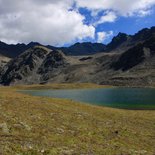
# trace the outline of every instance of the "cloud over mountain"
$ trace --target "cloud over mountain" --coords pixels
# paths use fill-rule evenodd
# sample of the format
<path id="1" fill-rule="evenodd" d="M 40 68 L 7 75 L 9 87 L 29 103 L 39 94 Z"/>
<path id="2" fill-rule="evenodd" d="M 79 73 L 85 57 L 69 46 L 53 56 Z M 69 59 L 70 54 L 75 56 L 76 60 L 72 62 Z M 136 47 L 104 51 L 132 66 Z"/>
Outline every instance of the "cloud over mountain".
<path id="1" fill-rule="evenodd" d="M 9 0 L 0 0 L 0 11 L 1 9 L 0 18 L 0 29 L 4 31 L 0 31 L 0 39 L 4 41 L 11 42 L 29 42 L 32 40 L 40 42 L 44 44 L 51 44 L 55 45 L 59 44 L 59 45 L 76 40 L 80 40 L 87 37 L 94 38 L 95 27 L 84 24 L 83 21 L 85 17 L 80 14 L 75 10 L 70 10 L 72 5 L 69 0 L 59 1 L 60 2 L 52 1 L 42 1 L 30 0 L 24 1 L 17 0 L 13 1 Z"/>
<path id="2" fill-rule="evenodd" d="M 113 31 L 109 31 L 107 32 L 98 32 L 97 35 L 97 42 L 101 43 L 113 35 Z"/>
<path id="3" fill-rule="evenodd" d="M 16 0 L 0 0 L 0 40 L 4 41 L 8 43 L 13 43 L 22 42 L 27 43 L 31 41 L 35 41 L 39 42 L 43 44 L 60 45 L 77 41 L 88 39 L 95 40 L 95 33 L 97 34 L 96 26 L 108 22 L 113 22 L 120 16 L 131 16 L 135 15 L 144 16 L 150 13 L 151 7 L 155 4 L 155 0 L 116 0 L 90 0 L 61 0 L 57 1 L 53 0 L 28 0 L 24 1 Z M 88 24 L 85 22 L 86 18 L 86 14 L 81 14 L 79 10 L 80 8 L 84 8 L 90 11 L 91 13 L 96 12 L 93 18 L 103 11 L 105 13 L 97 19 L 94 23 Z"/>

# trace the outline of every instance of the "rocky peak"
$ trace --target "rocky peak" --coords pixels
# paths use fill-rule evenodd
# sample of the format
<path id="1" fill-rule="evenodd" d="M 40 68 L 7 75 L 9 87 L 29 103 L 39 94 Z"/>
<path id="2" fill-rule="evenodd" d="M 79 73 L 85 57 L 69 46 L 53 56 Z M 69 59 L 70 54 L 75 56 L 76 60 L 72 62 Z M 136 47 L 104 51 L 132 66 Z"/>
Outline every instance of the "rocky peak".
<path id="1" fill-rule="evenodd" d="M 118 33 L 118 35 L 113 38 L 111 42 L 107 45 L 107 50 L 109 50 L 107 51 L 112 50 L 116 48 L 120 45 L 126 41 L 127 41 L 127 40 L 129 36 L 130 35 L 128 35 L 124 33 Z"/>
<path id="2" fill-rule="evenodd" d="M 140 40 L 141 41 L 146 40 L 152 37 L 153 36 L 155 36 L 155 27 L 151 27 L 150 29 L 146 28 L 145 28 L 141 30 L 133 36 L 133 41 L 139 41 Z"/>
<path id="3" fill-rule="evenodd" d="M 29 47 L 40 46 L 41 44 L 37 42 L 30 42 L 30 43 L 26 45 Z"/>

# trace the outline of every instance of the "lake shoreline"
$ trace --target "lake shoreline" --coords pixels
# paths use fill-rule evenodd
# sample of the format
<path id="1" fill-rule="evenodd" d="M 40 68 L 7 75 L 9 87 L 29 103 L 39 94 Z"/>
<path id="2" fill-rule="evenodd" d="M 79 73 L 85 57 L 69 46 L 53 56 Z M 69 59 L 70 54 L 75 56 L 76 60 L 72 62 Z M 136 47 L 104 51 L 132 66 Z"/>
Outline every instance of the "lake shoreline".
<path id="1" fill-rule="evenodd" d="M 18 89 L 26 89 L 24 90 L 28 89 L 28 90 L 32 89 L 36 90 L 37 89 L 82 89 L 97 88 L 155 88 L 154 84 L 153 86 L 131 86 L 127 85 L 123 86 L 119 85 L 103 85 L 92 83 L 49 83 L 47 84 L 40 84 L 24 85 L 14 85 L 6 86 L 0 85 L 0 87 L 8 87 Z"/>

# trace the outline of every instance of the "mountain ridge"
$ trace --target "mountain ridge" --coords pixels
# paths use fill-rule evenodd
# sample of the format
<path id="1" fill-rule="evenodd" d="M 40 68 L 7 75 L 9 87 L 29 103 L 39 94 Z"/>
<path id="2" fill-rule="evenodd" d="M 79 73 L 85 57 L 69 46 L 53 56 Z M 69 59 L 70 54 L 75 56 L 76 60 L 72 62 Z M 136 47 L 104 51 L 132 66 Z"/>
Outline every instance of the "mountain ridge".
<path id="1" fill-rule="evenodd" d="M 68 47 L 56 47 L 49 45 L 43 45 L 37 42 L 31 42 L 27 44 L 22 43 L 20 44 L 7 44 L 3 42 L 0 41 L 0 54 L 7 57 L 12 58 L 14 58 L 22 53 L 26 50 L 34 46 L 38 45 L 46 47 L 52 50 L 61 50 L 67 55 L 71 55 L 75 56 L 82 55 L 89 55 L 98 53 L 103 52 L 110 52 L 114 50 L 118 52 L 120 52 L 124 51 L 128 49 L 134 44 L 137 42 L 137 44 L 142 41 L 148 39 L 149 39 L 152 34 L 155 34 L 155 28 L 154 26 L 150 28 L 145 28 L 139 31 L 133 35 L 129 35 L 124 33 L 119 32 L 117 35 L 113 37 L 112 41 L 106 45 L 101 43 L 92 43 L 90 42 L 76 43 Z M 128 39 L 128 43 L 127 41 Z"/>

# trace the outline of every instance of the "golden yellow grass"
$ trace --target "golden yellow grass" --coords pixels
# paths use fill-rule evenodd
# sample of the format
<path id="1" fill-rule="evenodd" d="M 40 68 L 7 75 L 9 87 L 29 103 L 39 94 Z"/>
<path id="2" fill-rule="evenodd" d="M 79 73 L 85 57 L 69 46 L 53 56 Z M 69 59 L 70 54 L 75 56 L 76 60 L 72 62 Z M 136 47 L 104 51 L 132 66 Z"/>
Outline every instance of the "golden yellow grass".
<path id="1" fill-rule="evenodd" d="M 71 154 L 80 155 L 80 154 L 87 155 L 127 155 L 151 155 L 155 154 L 155 111 L 145 111 L 123 110 L 101 107 L 77 103 L 71 100 L 56 99 L 41 97 L 37 97 L 16 93 L 17 87 L 1 87 L 0 90 L 0 154 L 5 155 L 41 155 L 39 154 L 50 155 L 73 155 Z M 77 88 L 80 86 L 73 85 L 57 85 L 51 88 Z M 27 88 L 34 88 L 34 86 L 22 86 L 22 89 Z M 84 84 L 82 88 L 88 88 Z M 44 86 L 36 86 L 39 88 Z M 90 87 L 95 89 L 95 86 Z"/>
<path id="2" fill-rule="evenodd" d="M 45 89 L 78 89 L 93 88 L 108 88 L 113 86 L 105 85 L 99 85 L 91 83 L 73 83 L 75 84 L 71 83 L 65 83 L 59 84 L 55 83 L 53 84 L 49 84 L 41 85 L 37 84 L 31 85 L 20 85 L 11 87 L 11 88 L 20 89 L 38 89 L 36 90 Z"/>

